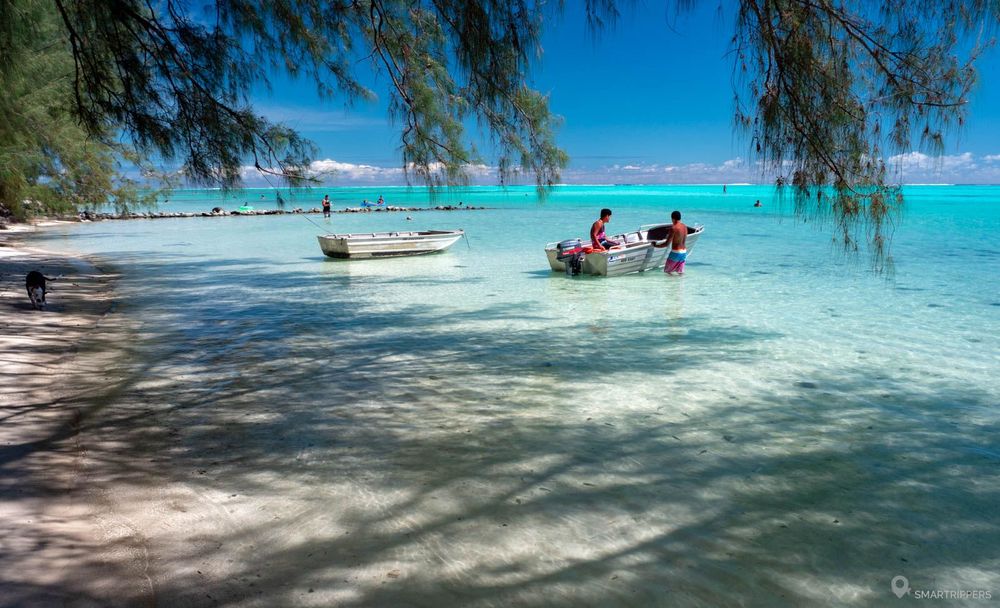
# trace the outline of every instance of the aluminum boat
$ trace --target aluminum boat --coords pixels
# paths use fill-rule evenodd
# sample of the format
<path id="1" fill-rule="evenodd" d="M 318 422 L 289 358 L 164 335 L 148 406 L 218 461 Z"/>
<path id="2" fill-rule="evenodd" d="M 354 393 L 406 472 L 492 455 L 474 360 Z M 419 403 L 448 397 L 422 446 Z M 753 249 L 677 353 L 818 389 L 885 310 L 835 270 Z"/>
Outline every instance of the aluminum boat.
<path id="1" fill-rule="evenodd" d="M 328 234 L 317 237 L 321 248 L 325 255 L 336 258 L 366 258 L 410 256 L 428 254 L 446 250 L 464 235 L 464 230 L 430 230 L 426 231 L 411 231 L 335 234 Z"/>
<path id="2" fill-rule="evenodd" d="M 645 224 L 636 231 L 618 234 L 608 238 L 621 244 L 606 251 L 591 251 L 589 239 L 572 239 L 546 244 L 545 251 L 552 270 L 569 274 L 581 274 L 603 276 L 618 276 L 663 267 L 670 247 L 655 248 L 652 243 L 663 239 L 671 224 Z M 686 247 L 689 253 L 705 229 L 702 225 L 689 226 Z M 651 232 L 654 238 L 649 238 Z"/>

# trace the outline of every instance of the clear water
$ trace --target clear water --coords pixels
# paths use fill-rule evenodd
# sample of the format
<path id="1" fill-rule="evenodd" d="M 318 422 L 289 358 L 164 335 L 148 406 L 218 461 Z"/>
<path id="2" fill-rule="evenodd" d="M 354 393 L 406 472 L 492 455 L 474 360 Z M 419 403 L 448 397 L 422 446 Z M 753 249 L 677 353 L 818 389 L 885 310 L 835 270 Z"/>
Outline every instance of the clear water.
<path id="1" fill-rule="evenodd" d="M 143 220 L 60 226 L 39 237 L 45 247 L 95 254 L 121 271 L 119 312 L 141 323 L 132 358 L 143 371 L 112 400 L 123 411 L 147 412 L 160 426 L 194 428 L 177 457 L 195 468 L 229 431 L 254 440 L 227 447 L 240 460 L 206 488 L 255 487 L 259 508 L 276 502 L 297 515 L 287 522 L 286 559 L 321 579 L 391 562 L 410 573 L 407 586 L 357 582 L 350 592 L 320 583 L 316 601 L 489 603 L 551 596 L 602 604 L 759 602 L 873 604 L 891 601 L 889 580 L 904 573 L 915 588 L 991 588 L 1000 594 L 996 468 L 1000 460 L 1000 187 L 910 187 L 906 211 L 893 236 L 894 277 L 871 274 L 866 257 L 843 257 L 823 228 L 801 223 L 772 201 L 770 187 L 704 186 L 559 187 L 541 204 L 532 188 L 470 188 L 430 201 L 420 189 L 331 189 L 283 194 L 289 206 L 315 206 L 327 192 L 338 209 L 383 194 L 390 205 L 466 204 L 491 208 L 477 211 L 347 214 L 308 217 L 332 232 L 464 228 L 469 238 L 442 255 L 393 260 L 341 261 L 323 258 L 314 236 L 320 231 L 302 216 Z M 549 271 L 542 248 L 548 242 L 583 235 L 604 205 L 613 209 L 612 230 L 666 220 L 673 209 L 706 228 L 681 279 L 651 273 L 615 278 L 570 278 Z M 312 543 L 331 539 L 346 520 L 368 532 L 363 557 L 311 564 L 293 531 L 307 529 Z M 212 190 L 175 193 L 163 209 L 205 212 L 215 205 L 273 207 L 274 191 L 246 191 L 226 200 Z M 318 491 L 326 505 L 363 496 L 367 508 L 332 514 L 314 508 Z M 276 557 L 246 553 L 235 561 L 249 571 L 259 559 Z"/>

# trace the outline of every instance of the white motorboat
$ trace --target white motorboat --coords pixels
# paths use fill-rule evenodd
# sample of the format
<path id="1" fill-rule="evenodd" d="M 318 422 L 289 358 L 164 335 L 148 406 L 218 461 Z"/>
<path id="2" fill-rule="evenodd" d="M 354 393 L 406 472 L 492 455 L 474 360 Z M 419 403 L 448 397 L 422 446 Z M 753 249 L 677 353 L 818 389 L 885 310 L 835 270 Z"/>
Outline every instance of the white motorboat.
<path id="1" fill-rule="evenodd" d="M 655 248 L 652 243 L 663 239 L 672 225 L 668 223 L 644 225 L 635 231 L 612 236 L 608 239 L 622 244 L 605 251 L 588 251 L 590 241 L 577 238 L 547 244 L 545 250 L 551 269 L 569 274 L 586 274 L 602 276 L 616 276 L 663 267 L 669 251 L 669 247 Z M 688 226 L 686 246 L 689 253 L 704 230 L 704 225 Z M 653 239 L 648 238 L 652 231 Z"/>
<path id="2" fill-rule="evenodd" d="M 317 237 L 321 248 L 325 255 L 336 258 L 368 258 L 410 256 L 428 254 L 446 250 L 464 235 L 464 230 L 430 230 L 426 231 L 411 231 L 335 234 L 328 234 Z"/>

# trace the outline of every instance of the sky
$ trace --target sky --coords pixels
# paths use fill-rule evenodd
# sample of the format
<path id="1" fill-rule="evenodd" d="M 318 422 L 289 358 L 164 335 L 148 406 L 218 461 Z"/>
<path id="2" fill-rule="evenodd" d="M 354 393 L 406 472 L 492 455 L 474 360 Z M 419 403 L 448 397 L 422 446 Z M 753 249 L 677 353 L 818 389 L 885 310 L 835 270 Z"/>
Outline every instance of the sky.
<path id="1" fill-rule="evenodd" d="M 733 131 L 733 59 L 727 53 L 733 30 L 733 5 L 702 2 L 684 14 L 668 13 L 659 2 L 638 2 L 625 12 L 615 27 L 594 39 L 586 28 L 580 2 L 569 1 L 563 14 L 554 16 L 546 23 L 542 56 L 530 74 L 532 86 L 549 96 L 551 110 L 564 119 L 556 139 L 571 160 L 560 181 L 579 184 L 636 183 L 758 183 L 766 180 L 752 162 L 746 139 Z M 320 151 L 314 169 L 333 172 L 326 183 L 341 185 L 405 184 L 399 147 L 400 129 L 389 121 L 385 101 L 388 84 L 384 78 L 365 76 L 365 81 L 381 99 L 345 107 L 341 101 L 318 101 L 311 84 L 276 78 L 271 92 L 258 91 L 253 101 L 259 113 L 293 127 L 317 143 Z M 931 157 L 916 150 L 889 159 L 899 164 L 905 183 L 1000 183 L 1000 52 L 993 48 L 979 60 L 979 83 L 969 102 L 966 126 L 949 137 L 943 157 Z M 485 165 L 471 171 L 474 183 L 497 183 L 487 157 Z M 258 185 L 253 171 L 246 171 L 247 185 Z M 520 177 L 519 183 L 534 183 L 531 174 Z"/>

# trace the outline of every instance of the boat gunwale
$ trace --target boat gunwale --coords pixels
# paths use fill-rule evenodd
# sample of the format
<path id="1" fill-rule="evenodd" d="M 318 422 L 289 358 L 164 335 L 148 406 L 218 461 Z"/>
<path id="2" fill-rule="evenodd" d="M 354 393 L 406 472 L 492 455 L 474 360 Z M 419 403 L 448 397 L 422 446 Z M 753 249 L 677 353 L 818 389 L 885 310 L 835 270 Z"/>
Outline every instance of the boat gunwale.
<path id="1" fill-rule="evenodd" d="M 321 235 L 317 238 L 335 240 L 352 240 L 401 239 L 418 239 L 425 240 L 433 238 L 442 238 L 459 237 L 464 235 L 464 230 L 458 229 L 456 230 L 401 231 L 370 232 L 366 233 L 330 233 Z"/>
<path id="2" fill-rule="evenodd" d="M 631 243 L 626 243 L 624 248 L 618 249 L 611 249 L 603 251 L 591 252 L 592 253 L 609 253 L 625 251 L 629 246 L 640 245 L 652 245 L 653 241 L 644 240 Z M 645 224 L 641 226 L 639 230 L 613 235 L 611 239 L 618 237 L 622 237 L 626 235 L 644 231 L 648 233 L 648 228 L 671 225 L 668 223 L 660 223 L 658 224 Z M 572 238 L 551 242 L 546 244 L 544 250 L 549 251 L 556 250 L 557 245 L 567 240 L 575 240 Z M 701 224 L 694 225 L 695 231 L 688 234 L 690 235 L 703 233 L 705 227 Z M 579 239 L 582 245 L 585 239 Z"/>

